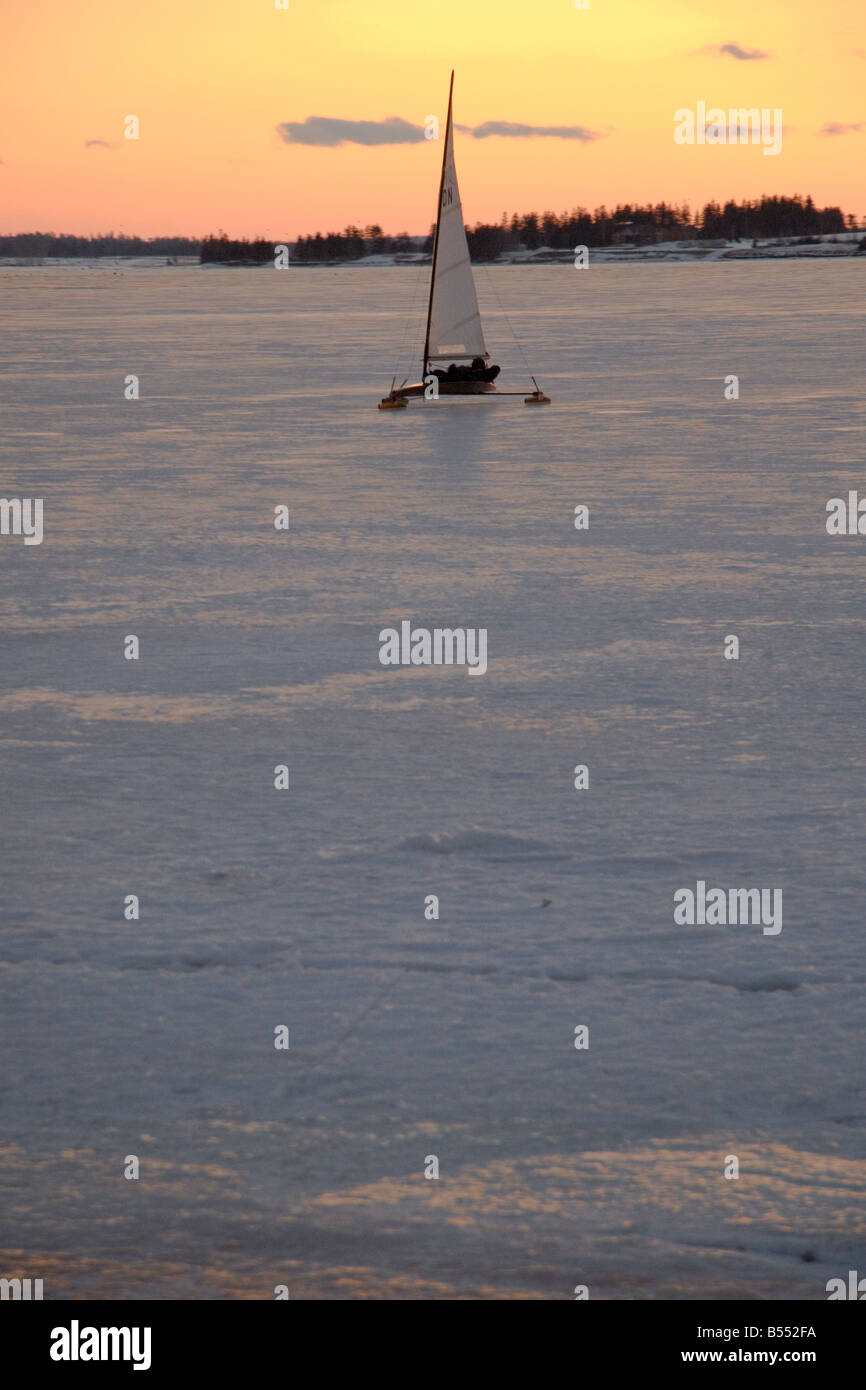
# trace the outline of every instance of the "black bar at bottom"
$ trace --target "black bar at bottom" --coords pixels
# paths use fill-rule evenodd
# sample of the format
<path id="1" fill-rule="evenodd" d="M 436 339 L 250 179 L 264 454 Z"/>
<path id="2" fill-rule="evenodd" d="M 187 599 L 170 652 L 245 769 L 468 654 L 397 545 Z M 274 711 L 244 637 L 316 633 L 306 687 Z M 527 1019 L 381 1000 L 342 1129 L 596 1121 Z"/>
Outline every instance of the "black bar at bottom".
<path id="1" fill-rule="evenodd" d="M 549 1365 L 558 1335 L 565 1340 L 559 1351 L 574 1368 L 614 1373 L 635 1369 L 647 1375 L 704 1366 L 784 1368 L 803 1365 L 823 1375 L 858 1365 L 864 1330 L 863 1316 L 834 1302 L 734 1302 L 574 1301 L 566 1318 L 516 1325 L 514 1306 L 495 1340 L 485 1316 L 480 1324 L 442 1325 L 438 1314 L 429 1331 L 435 1334 L 435 1346 L 429 1346 L 424 1325 L 408 1324 L 393 1303 L 374 1324 L 369 1301 L 351 1311 L 345 1305 L 301 1300 L 271 1301 L 266 1308 L 261 1301 L 170 1302 L 2 1302 L 0 1312 L 4 1368 L 16 1363 L 24 1375 L 35 1370 L 52 1378 L 109 1373 L 156 1379 L 188 1371 L 225 1376 L 293 1365 L 305 1380 L 332 1367 L 338 1347 L 358 1373 L 366 1367 L 394 1368 L 397 1356 L 403 1377 L 428 1379 L 438 1360 L 446 1374 L 454 1371 L 455 1347 L 447 1341 L 450 1330 L 476 1340 L 475 1362 L 490 1378 L 491 1363 L 518 1350 Z M 424 1339 L 415 1357 L 398 1339 L 403 1331 Z"/>

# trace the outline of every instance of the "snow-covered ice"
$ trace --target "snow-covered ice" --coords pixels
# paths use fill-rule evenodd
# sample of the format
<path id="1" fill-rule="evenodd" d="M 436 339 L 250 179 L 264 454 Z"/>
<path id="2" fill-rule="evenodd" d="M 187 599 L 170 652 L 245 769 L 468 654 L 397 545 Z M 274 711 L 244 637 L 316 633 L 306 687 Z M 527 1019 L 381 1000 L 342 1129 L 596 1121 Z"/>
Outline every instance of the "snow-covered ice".
<path id="1" fill-rule="evenodd" d="M 552 403 L 452 401 L 384 414 L 374 408 L 396 371 L 416 379 L 427 270 L 295 271 L 0 268 L 3 495 L 44 498 L 43 545 L 2 537 L 2 790 L 2 1273 L 44 1276 L 46 1297 L 270 1298 L 278 1282 L 300 1297 L 570 1297 L 577 1283 L 599 1298 L 824 1298 L 827 1278 L 864 1270 L 864 947 L 863 538 L 826 535 L 825 501 L 865 486 L 863 258 L 859 260 L 480 269 L 479 300 L 504 387 L 526 384 L 505 313 Z M 784 930 L 674 925 L 673 893 L 697 881 L 784 888 Z M 407 618 L 420 625 L 486 627 L 489 670 L 381 667 L 378 632 Z M 141 660 L 122 659 L 125 634 L 140 636 Z M 741 660 L 722 659 L 726 634 L 740 635 Z M 272 527 L 279 503 L 292 509 L 288 536 Z M 291 767 L 290 791 L 272 788 L 277 763 Z M 274 1051 L 274 1027 L 290 1026 L 290 1052 Z M 140 922 L 122 917 L 129 893 L 141 896 Z M 122 1177 L 127 1154 L 141 1157 L 139 1182 Z M 572 788 L 577 763 L 590 767 L 589 791 Z M 436 893 L 442 918 L 425 921 L 424 896 Z M 722 398 L 727 374 L 740 377 L 740 400 Z M 140 376 L 141 400 L 123 399 L 129 373 Z M 724 1180 L 726 1154 L 739 1155 L 741 1178 Z M 590 506 L 590 530 L 574 531 L 578 503 Z M 439 1156 L 440 1181 L 424 1180 L 426 1155 Z M 590 1026 L 589 1051 L 572 1046 L 580 1023 Z"/>

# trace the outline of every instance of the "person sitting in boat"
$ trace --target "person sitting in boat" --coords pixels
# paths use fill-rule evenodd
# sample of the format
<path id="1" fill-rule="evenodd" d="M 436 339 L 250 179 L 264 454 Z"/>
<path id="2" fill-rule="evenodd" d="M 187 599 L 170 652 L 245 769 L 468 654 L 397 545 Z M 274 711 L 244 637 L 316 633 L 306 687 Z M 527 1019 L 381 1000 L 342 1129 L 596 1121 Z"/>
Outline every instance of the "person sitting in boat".
<path id="1" fill-rule="evenodd" d="M 496 365 L 487 367 L 483 358 L 477 357 L 472 360 L 471 366 L 459 365 L 452 362 L 445 371 L 435 370 L 434 374 L 442 381 L 451 383 L 465 381 L 483 381 L 492 382 L 500 372 L 500 367 Z"/>
<path id="2" fill-rule="evenodd" d="M 477 357 L 472 362 L 471 366 L 468 370 L 469 378 L 473 380 L 493 381 L 500 371 L 500 367 L 496 365 L 487 367 L 483 358 Z"/>
<path id="3" fill-rule="evenodd" d="M 452 362 L 447 369 L 434 369 L 433 374 L 442 382 L 454 382 L 461 381 L 466 379 L 465 373 L 466 369 Z"/>

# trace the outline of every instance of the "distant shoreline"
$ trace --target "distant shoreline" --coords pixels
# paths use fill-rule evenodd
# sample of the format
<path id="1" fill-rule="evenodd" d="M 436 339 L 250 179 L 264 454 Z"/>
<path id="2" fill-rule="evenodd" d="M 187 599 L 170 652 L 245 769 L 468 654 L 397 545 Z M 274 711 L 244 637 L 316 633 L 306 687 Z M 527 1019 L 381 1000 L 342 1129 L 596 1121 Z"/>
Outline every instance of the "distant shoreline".
<path id="1" fill-rule="evenodd" d="M 863 233 L 853 233 L 850 238 L 839 235 L 811 244 L 798 243 L 790 239 L 762 242 L 757 246 L 742 242 L 672 242 L 640 246 L 588 247 L 588 264 L 681 263 L 803 258 L 808 259 L 848 259 L 865 253 L 859 248 Z M 473 260 L 473 265 L 504 266 L 574 265 L 574 250 L 540 248 L 534 252 L 505 253 L 491 260 Z M 431 265 L 431 256 L 398 255 L 315 262 L 291 262 L 294 269 Z"/>
<path id="2" fill-rule="evenodd" d="M 755 245 L 750 241 L 675 241 L 636 246 L 589 247 L 589 265 L 675 263 L 793 259 L 848 259 L 866 255 L 859 244 L 864 240 L 862 230 L 806 240 L 795 238 L 765 239 Z M 197 256 L 133 255 L 110 255 L 86 257 L 0 256 L 0 268 L 95 268 L 200 269 L 204 271 L 238 268 L 259 269 L 272 266 L 271 262 L 201 262 Z M 319 261 L 289 261 L 292 270 L 320 270 L 350 268 L 422 268 L 431 264 L 430 254 L 398 253 Z M 505 253 L 492 260 L 477 260 L 472 264 L 495 266 L 573 266 L 575 251 L 541 247 L 536 250 Z"/>

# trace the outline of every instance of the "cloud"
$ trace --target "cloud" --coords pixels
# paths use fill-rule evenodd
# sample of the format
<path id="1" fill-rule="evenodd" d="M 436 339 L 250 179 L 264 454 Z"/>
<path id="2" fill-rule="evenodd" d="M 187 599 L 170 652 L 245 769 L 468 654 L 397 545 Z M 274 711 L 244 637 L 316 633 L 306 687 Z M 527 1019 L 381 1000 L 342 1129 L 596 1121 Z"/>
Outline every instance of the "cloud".
<path id="1" fill-rule="evenodd" d="M 601 138 L 600 133 L 580 126 L 537 126 L 501 121 L 488 121 L 470 130 L 475 139 L 499 136 L 518 138 L 548 137 L 564 139 L 571 139 L 588 142 Z"/>
<path id="2" fill-rule="evenodd" d="M 288 143 L 334 148 L 349 143 L 370 147 L 425 142 L 425 129 L 395 116 L 382 121 L 358 121 L 312 116 L 301 122 L 282 122 L 276 128 L 281 138 Z M 519 138 L 550 137 L 588 142 L 601 138 L 600 133 L 580 126 L 537 126 L 501 121 L 488 121 L 475 127 L 456 124 L 456 129 L 477 139 L 499 136 Z"/>
<path id="3" fill-rule="evenodd" d="M 691 56 L 729 56 L 739 61 L 751 61 L 768 59 L 771 55 L 759 49 L 745 49 L 735 42 L 730 42 L 719 45 L 709 45 L 694 51 Z"/>
<path id="4" fill-rule="evenodd" d="M 100 139 L 84 140 L 85 148 L 99 148 L 110 149 L 114 146 L 109 142 Z"/>
<path id="5" fill-rule="evenodd" d="M 829 122 L 821 129 L 820 134 L 823 136 L 837 136 L 852 133 L 857 133 L 863 131 L 866 126 L 865 122 L 851 123 Z"/>
<path id="6" fill-rule="evenodd" d="M 277 131 L 285 142 L 312 146 L 335 147 L 348 143 L 357 144 L 369 147 L 423 142 L 425 138 L 424 127 L 412 124 L 397 117 L 390 117 L 382 121 L 356 121 L 316 116 L 310 116 L 303 122 L 285 122 L 278 124 Z"/>

